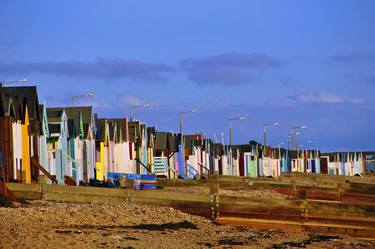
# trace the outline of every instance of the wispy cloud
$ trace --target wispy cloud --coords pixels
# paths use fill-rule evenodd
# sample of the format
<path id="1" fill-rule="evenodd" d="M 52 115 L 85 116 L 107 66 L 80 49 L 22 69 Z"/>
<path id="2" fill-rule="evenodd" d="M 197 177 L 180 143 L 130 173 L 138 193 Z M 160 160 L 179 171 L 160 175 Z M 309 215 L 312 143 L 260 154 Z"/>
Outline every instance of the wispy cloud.
<path id="1" fill-rule="evenodd" d="M 277 67 L 283 64 L 281 61 L 268 55 L 255 53 L 251 54 L 243 53 L 226 53 L 220 55 L 186 59 L 181 61 L 180 63 L 182 70 L 186 72 L 190 80 L 203 85 L 222 84 L 232 85 L 239 84 L 248 83 L 259 73 L 266 69 Z"/>
<path id="2" fill-rule="evenodd" d="M 325 92 L 317 92 L 301 91 L 297 91 L 294 95 L 289 97 L 290 100 L 301 103 L 332 103 L 336 104 L 343 103 L 345 102 L 343 98 L 339 96 Z"/>
<path id="3" fill-rule="evenodd" d="M 104 109 L 107 108 L 111 108 L 114 106 L 109 101 L 100 97 L 94 96 L 93 97 L 87 98 L 79 98 L 75 99 L 75 106 L 92 106 L 95 108 L 100 108 Z M 67 97 L 63 95 L 56 94 L 52 96 L 50 95 L 46 96 L 42 101 L 43 104 L 44 102 L 49 107 L 68 107 L 72 105 L 71 100 L 72 102 L 71 98 L 67 98 Z"/>
<path id="4" fill-rule="evenodd" d="M 106 58 L 100 58 L 93 62 L 72 61 L 58 62 L 30 62 L 8 63 L 0 63 L 0 74 L 16 74 L 41 73 L 59 75 L 71 77 L 102 78 L 109 80 L 113 79 L 126 78 L 145 81 L 166 81 L 164 74 L 173 71 L 172 68 L 164 64 L 156 63 L 151 63 L 134 60 L 126 60 Z"/>
<path id="5" fill-rule="evenodd" d="M 294 107 L 298 105 L 315 105 L 320 104 L 340 105 L 347 104 L 354 105 L 367 104 L 366 100 L 362 97 L 352 97 L 354 96 L 347 97 L 334 94 L 323 91 L 317 91 L 297 90 L 294 94 L 285 98 L 274 101 L 270 104 L 273 106 L 288 107 Z"/>
<path id="6" fill-rule="evenodd" d="M 345 97 L 326 92 L 322 91 L 312 91 L 302 90 L 298 90 L 292 95 L 283 100 L 277 102 L 276 105 L 295 106 L 301 104 L 364 104 L 367 102 L 361 97 Z"/>
<path id="7" fill-rule="evenodd" d="M 335 55 L 330 57 L 330 60 L 336 63 L 345 64 L 349 64 L 368 63 L 375 63 L 375 53 L 366 53 L 368 54 L 363 53 L 359 54 L 360 53 L 352 53 L 354 54 L 349 54 Z"/>
<path id="8" fill-rule="evenodd" d="M 127 106 L 138 105 L 150 104 L 150 101 L 146 100 L 134 95 L 123 94 L 119 94 L 116 101 L 116 104 L 125 105 Z"/>
<path id="9" fill-rule="evenodd" d="M 157 103 L 151 100 L 142 98 L 138 96 L 129 94 L 125 94 L 121 93 L 117 95 L 117 97 L 111 102 L 107 102 L 106 100 L 100 99 L 96 100 L 93 104 L 94 108 L 100 112 L 103 117 L 122 117 L 127 115 L 130 116 L 129 110 L 130 106 L 137 105 L 139 105 L 150 104 L 150 108 L 152 108 L 157 105 Z"/>

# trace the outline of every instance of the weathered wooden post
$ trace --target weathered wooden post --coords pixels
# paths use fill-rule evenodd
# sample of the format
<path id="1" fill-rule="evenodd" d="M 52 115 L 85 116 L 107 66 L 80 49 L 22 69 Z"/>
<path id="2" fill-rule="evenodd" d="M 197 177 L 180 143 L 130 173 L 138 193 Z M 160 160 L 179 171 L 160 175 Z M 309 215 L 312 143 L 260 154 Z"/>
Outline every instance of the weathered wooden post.
<path id="1" fill-rule="evenodd" d="M 125 186 L 126 184 L 126 189 L 130 189 L 130 190 L 134 188 L 134 180 L 126 180 Z"/>
<path id="2" fill-rule="evenodd" d="M 296 182 L 294 179 L 290 181 L 290 185 L 292 186 L 292 192 L 290 197 L 295 198 L 297 198 L 298 195 L 297 190 Z"/>
<path id="3" fill-rule="evenodd" d="M 210 189 L 211 207 L 211 217 L 212 221 L 216 222 L 216 221 L 219 216 L 219 183 L 214 183 L 210 184 Z"/>
<path id="4" fill-rule="evenodd" d="M 344 197 L 344 193 L 347 189 L 347 183 L 337 183 L 337 189 L 340 200 L 343 201 Z"/>
<path id="5" fill-rule="evenodd" d="M 3 184 L 3 188 L 4 196 L 7 197 L 6 179 L 5 172 L 5 166 L 3 162 L 4 161 L 3 158 L 3 153 L 4 152 L 0 151 L 0 167 L 2 175 Z"/>
<path id="6" fill-rule="evenodd" d="M 134 186 L 134 180 L 129 180 L 127 179 L 125 183 L 127 193 L 126 200 L 128 202 L 132 202 L 133 200 L 134 194 L 133 196 Z"/>
<path id="7" fill-rule="evenodd" d="M 47 184 L 47 181 L 48 179 L 46 175 L 39 175 L 38 178 L 38 184 L 42 185 L 43 184 Z"/>

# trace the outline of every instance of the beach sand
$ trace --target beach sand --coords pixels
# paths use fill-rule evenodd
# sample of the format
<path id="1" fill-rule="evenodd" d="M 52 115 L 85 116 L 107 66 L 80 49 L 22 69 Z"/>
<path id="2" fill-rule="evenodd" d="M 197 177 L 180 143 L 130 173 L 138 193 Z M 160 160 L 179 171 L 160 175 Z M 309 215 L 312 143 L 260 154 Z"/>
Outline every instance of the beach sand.
<path id="1" fill-rule="evenodd" d="M 204 218 L 187 214 L 172 208 L 128 203 L 96 204 L 88 203 L 82 204 L 39 201 L 33 201 L 29 204 L 19 205 L 14 208 L 0 208 L 0 248 L 119 248 L 291 248 L 295 247 L 304 248 L 375 248 L 375 242 L 361 241 L 341 236 L 320 236 L 302 233 L 285 233 L 270 231 L 259 231 L 247 228 L 216 225 Z"/>

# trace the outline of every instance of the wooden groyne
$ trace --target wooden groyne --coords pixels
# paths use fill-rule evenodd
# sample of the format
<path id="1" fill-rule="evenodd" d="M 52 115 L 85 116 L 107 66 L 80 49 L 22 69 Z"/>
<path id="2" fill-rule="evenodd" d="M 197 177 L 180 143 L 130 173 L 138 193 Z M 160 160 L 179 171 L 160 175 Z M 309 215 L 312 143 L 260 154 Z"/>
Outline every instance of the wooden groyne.
<path id="1" fill-rule="evenodd" d="M 141 203 L 168 206 L 190 213 L 206 217 L 222 224 L 240 225 L 263 229 L 268 229 L 286 231 L 323 233 L 332 234 L 345 234 L 350 236 L 368 239 L 375 239 L 375 185 L 371 179 L 318 179 L 290 176 L 283 179 L 258 179 L 223 177 L 210 178 L 206 181 L 192 181 L 188 182 L 176 181 L 160 181 L 162 186 L 178 186 L 182 188 L 189 188 L 189 186 L 210 186 L 210 193 L 194 193 L 174 192 L 163 190 L 140 191 L 131 189 L 121 189 L 54 185 L 22 184 L 8 183 L 7 186 L 17 198 L 22 199 L 73 202 L 111 202 L 115 201 Z M 253 189 L 270 189 L 286 195 L 286 199 L 256 198 L 223 195 L 219 194 L 219 187 L 227 189 L 245 189 L 249 191 Z"/>

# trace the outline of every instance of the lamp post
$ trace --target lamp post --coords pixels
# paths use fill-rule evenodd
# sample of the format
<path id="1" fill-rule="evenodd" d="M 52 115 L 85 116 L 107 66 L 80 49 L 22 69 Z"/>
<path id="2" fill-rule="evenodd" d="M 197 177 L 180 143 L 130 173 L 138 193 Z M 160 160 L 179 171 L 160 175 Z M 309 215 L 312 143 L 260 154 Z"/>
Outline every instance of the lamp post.
<path id="1" fill-rule="evenodd" d="M 310 145 L 308 146 L 311 146 L 312 142 L 313 141 L 309 140 L 306 142 Z"/>
<path id="2" fill-rule="evenodd" d="M 279 159 L 281 159 L 281 146 L 286 145 L 284 144 L 286 143 L 282 142 L 278 144 L 279 154 Z"/>
<path id="3" fill-rule="evenodd" d="M 316 151 L 316 156 L 315 156 L 317 159 L 319 152 L 318 145 L 318 141 L 315 141 L 315 144 L 314 141 L 308 140 L 307 143 L 311 145 L 312 144 L 314 143 L 316 148 L 315 147 Z M 310 148 L 313 150 L 311 151 L 314 151 L 314 147 Z"/>
<path id="4" fill-rule="evenodd" d="M 180 128 L 181 140 L 181 150 L 182 156 L 184 163 L 184 167 L 185 165 L 185 160 L 184 156 L 185 158 L 184 151 L 184 144 L 183 129 L 183 125 L 182 121 L 183 114 L 195 113 L 199 111 L 197 109 L 193 109 L 189 111 L 183 111 L 179 113 Z"/>
<path id="5" fill-rule="evenodd" d="M 304 148 L 303 144 L 300 144 L 299 147 L 303 155 L 303 153 L 304 149 Z M 302 154 L 302 158 L 303 156 Z"/>
<path id="6" fill-rule="evenodd" d="M 79 98 L 88 97 L 92 97 L 95 95 L 92 93 L 86 93 L 82 95 L 72 96 L 72 107 L 74 107 L 74 103 L 75 99 Z"/>
<path id="7" fill-rule="evenodd" d="M 302 153 L 302 157 L 303 159 L 304 148 L 303 144 L 300 144 L 299 147 Z"/>
<path id="8" fill-rule="evenodd" d="M 299 154 L 298 139 L 298 135 L 302 133 L 298 132 L 300 131 L 296 131 L 294 132 L 295 136 L 295 141 L 297 153 L 297 158 L 299 158 Z"/>
<path id="9" fill-rule="evenodd" d="M 291 128 L 292 148 L 292 152 L 294 149 L 294 134 L 300 129 L 305 129 L 309 127 L 306 125 L 298 125 L 300 126 L 293 127 Z M 296 148 L 298 145 L 298 143 L 296 143 Z"/>
<path id="10" fill-rule="evenodd" d="M 8 84 L 19 83 L 25 83 L 29 80 L 25 79 L 19 79 L 21 80 L 6 81 L 0 81 L 0 87 L 2 87 Z"/>
<path id="11" fill-rule="evenodd" d="M 280 124 L 277 122 L 273 123 L 264 124 L 264 147 L 266 147 L 266 128 L 270 126 L 277 126 Z"/>
<path id="12" fill-rule="evenodd" d="M 244 116 L 239 116 L 241 117 L 233 118 L 229 119 L 229 141 L 231 146 L 232 144 L 232 121 L 238 121 L 236 120 L 242 121 L 240 120 L 244 120 L 247 118 Z"/>
<path id="13" fill-rule="evenodd" d="M 134 105 L 130 106 L 130 118 L 133 122 L 134 113 L 134 109 L 139 108 L 145 108 L 150 107 L 150 104 L 148 103 L 141 105 Z"/>
<path id="14" fill-rule="evenodd" d="M 280 148 L 282 148 L 280 147 L 286 144 L 283 142 L 281 142 L 277 144 L 277 147 Z"/>
<path id="15" fill-rule="evenodd" d="M 313 151 L 314 150 L 314 146 L 315 148 L 318 152 L 318 142 L 316 141 L 308 140 L 307 142 Z"/>
<path id="16" fill-rule="evenodd" d="M 317 150 L 318 148 L 318 142 L 317 141 L 307 140 L 309 141 L 305 141 L 313 148 L 310 149 L 314 149 L 314 145 Z"/>

